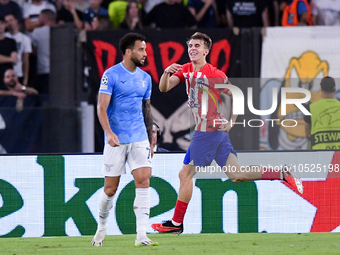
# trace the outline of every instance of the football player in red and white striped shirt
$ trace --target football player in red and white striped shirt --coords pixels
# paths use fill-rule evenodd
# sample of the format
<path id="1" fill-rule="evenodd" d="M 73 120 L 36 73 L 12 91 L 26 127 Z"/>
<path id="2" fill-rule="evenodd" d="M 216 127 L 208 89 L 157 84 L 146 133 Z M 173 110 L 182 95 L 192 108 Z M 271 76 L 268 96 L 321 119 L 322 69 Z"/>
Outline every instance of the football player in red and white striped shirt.
<path id="1" fill-rule="evenodd" d="M 214 87 L 218 84 L 224 84 L 228 82 L 227 76 L 223 72 L 206 62 L 206 58 L 212 46 L 212 41 L 208 35 L 196 31 L 191 37 L 187 43 L 190 62 L 182 65 L 176 63 L 172 64 L 165 69 L 159 83 L 159 88 L 161 92 L 167 92 L 176 86 L 181 82 L 185 81 L 188 98 L 188 104 L 191 110 L 195 123 L 195 130 L 190 145 L 183 161 L 184 165 L 179 174 L 180 180 L 180 188 L 173 218 L 165 222 L 151 225 L 154 230 L 161 232 L 171 232 L 179 234 L 183 232 L 183 221 L 187 207 L 192 195 L 193 183 L 192 177 L 196 173 L 197 167 L 209 166 L 214 159 L 233 182 L 240 182 L 258 180 L 283 180 L 289 183 L 293 188 L 301 193 L 303 192 L 303 187 L 301 181 L 293 175 L 289 167 L 283 166 L 280 171 L 257 166 L 251 166 L 252 171 L 244 171 L 245 168 L 239 165 L 236 152 L 231 144 L 228 133 L 232 127 L 232 123 L 236 122 L 237 115 L 233 114 L 228 122 L 223 115 L 217 111 L 218 100 L 221 104 L 220 95 L 223 92 L 232 97 L 231 91 L 227 89 L 221 90 Z"/>

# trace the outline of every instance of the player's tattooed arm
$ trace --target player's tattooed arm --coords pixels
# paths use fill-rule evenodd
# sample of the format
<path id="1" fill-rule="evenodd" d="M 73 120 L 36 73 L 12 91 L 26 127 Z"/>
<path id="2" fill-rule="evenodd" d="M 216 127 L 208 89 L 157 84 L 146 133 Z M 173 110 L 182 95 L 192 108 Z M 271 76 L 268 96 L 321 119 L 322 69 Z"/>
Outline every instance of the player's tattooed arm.
<path id="1" fill-rule="evenodd" d="M 147 129 L 148 137 L 150 144 L 152 143 L 152 133 L 153 119 L 151 111 L 151 105 L 150 100 L 143 100 L 143 104 L 142 106 L 144 118 L 144 121 Z"/>

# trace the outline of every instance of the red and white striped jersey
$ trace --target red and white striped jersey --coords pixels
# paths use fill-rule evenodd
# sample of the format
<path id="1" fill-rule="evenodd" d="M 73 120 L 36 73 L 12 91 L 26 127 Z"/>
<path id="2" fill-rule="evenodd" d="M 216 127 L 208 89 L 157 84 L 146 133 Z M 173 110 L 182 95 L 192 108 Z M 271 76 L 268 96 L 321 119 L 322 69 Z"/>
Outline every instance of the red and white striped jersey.
<path id="1" fill-rule="evenodd" d="M 220 70 L 208 63 L 199 71 L 194 71 L 192 63 L 183 64 L 182 69 L 174 74 L 179 78 L 181 82 L 185 81 L 186 85 L 186 89 L 188 96 L 188 104 L 191 110 L 195 123 L 195 130 L 205 132 L 209 132 L 217 130 L 222 123 L 223 118 L 225 121 L 225 116 L 217 111 L 218 102 L 222 103 L 220 96 L 221 93 L 228 93 L 228 89 L 223 90 L 215 88 L 215 84 L 224 84 L 229 83 L 226 75 Z"/>

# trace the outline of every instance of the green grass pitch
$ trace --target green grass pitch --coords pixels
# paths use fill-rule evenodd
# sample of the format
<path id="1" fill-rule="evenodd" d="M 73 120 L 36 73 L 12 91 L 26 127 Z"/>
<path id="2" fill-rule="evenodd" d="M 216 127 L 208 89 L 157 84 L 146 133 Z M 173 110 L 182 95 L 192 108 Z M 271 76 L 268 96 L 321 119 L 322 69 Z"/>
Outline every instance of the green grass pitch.
<path id="1" fill-rule="evenodd" d="M 106 236 L 103 247 L 93 247 L 90 243 L 93 236 L 73 237 L 39 238 L 0 238 L 0 255 L 43 254 L 54 255 L 56 254 L 69 255 L 77 255 L 134 254 L 153 254 L 170 255 L 187 254 L 191 255 L 204 254 L 266 254 L 306 254 L 310 255 L 315 254 L 340 254 L 340 233 L 317 233 L 295 234 L 278 234 L 256 233 L 254 234 L 200 234 L 175 236 L 171 234 L 150 234 L 149 237 L 153 240 L 159 242 L 159 246 L 155 247 L 134 247 L 134 241 L 135 235 Z"/>

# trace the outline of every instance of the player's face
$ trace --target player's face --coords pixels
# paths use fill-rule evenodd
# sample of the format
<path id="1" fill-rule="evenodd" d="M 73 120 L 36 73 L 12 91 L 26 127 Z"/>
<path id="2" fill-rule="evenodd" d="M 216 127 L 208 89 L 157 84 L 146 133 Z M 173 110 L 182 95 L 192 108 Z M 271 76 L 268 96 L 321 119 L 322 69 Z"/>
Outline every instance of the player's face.
<path id="1" fill-rule="evenodd" d="M 135 65 L 139 67 L 139 66 L 143 66 L 145 62 L 147 54 L 146 51 L 146 45 L 145 41 L 136 40 L 134 47 L 132 51 L 131 60 Z"/>
<path id="2" fill-rule="evenodd" d="M 187 45 L 188 45 L 188 53 L 189 57 L 192 62 L 198 61 L 205 57 L 208 53 L 210 51 L 206 48 L 203 40 L 195 39 L 193 39 L 189 41 Z"/>
<path id="3" fill-rule="evenodd" d="M 8 86 L 14 88 L 16 85 L 17 81 L 17 77 L 13 70 L 9 70 L 5 72 L 4 79 L 4 83 Z"/>

